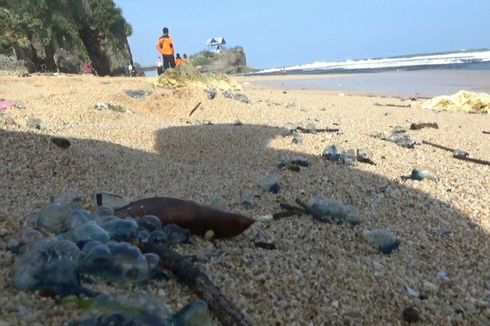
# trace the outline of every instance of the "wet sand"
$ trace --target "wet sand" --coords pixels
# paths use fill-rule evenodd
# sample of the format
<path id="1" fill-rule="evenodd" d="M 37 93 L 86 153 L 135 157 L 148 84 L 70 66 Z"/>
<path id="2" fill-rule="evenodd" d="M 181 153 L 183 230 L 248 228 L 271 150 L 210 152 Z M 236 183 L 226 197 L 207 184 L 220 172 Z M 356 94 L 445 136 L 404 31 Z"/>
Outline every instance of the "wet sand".
<path id="1" fill-rule="evenodd" d="M 0 113 L 0 177 L 3 186 L 0 192 L 0 289 L 0 320 L 3 324 L 32 325 L 63 324 L 82 315 L 83 311 L 34 294 L 15 291 L 11 285 L 9 272 L 16 257 L 5 249 L 11 235 L 27 224 L 23 216 L 44 207 L 53 195 L 83 194 L 88 203 L 90 194 L 98 189 L 120 193 L 136 199 L 158 195 L 192 200 L 208 205 L 216 194 L 224 198 L 232 211 L 254 218 L 280 211 L 279 202 L 294 203 L 296 197 L 306 201 L 319 194 L 356 207 L 362 223 L 357 227 L 319 223 L 308 216 L 292 217 L 270 222 L 258 222 L 238 237 L 213 243 L 197 237 L 192 238 L 193 244 L 179 247 L 181 253 L 212 257 L 198 263 L 225 295 L 232 300 L 254 325 L 404 325 L 402 310 L 414 306 L 420 313 L 420 325 L 485 325 L 490 319 L 490 167 L 453 159 L 450 153 L 420 143 L 424 140 L 467 150 L 472 157 L 490 160 L 490 135 L 481 132 L 490 129 L 490 115 L 426 111 L 421 108 L 423 100 L 410 101 L 401 99 L 314 90 L 302 90 L 265 86 L 245 77 L 239 78 L 251 103 L 247 104 L 221 96 L 211 101 L 201 89 L 166 90 L 153 87 L 149 78 L 99 78 L 79 76 L 34 76 L 25 78 L 0 77 L 0 97 L 20 102 L 23 108 L 8 109 Z M 170 281 L 152 281 L 145 289 L 130 285 L 90 285 L 109 294 L 119 290 L 144 291 L 155 296 L 173 312 L 196 296 L 172 277 Z M 324 147 L 335 143 L 347 149 L 367 148 L 372 151 L 377 166 L 359 163 L 354 167 L 327 162 L 320 157 Z M 399 126 L 408 129 L 412 122 L 437 122 L 440 128 L 406 132 L 418 143 L 413 150 L 369 136 Z M 401 239 L 400 247 L 390 255 L 383 255 L 362 240 L 362 231 L 377 228 L 389 230 Z M 294 144 L 291 136 L 282 137 L 280 127 L 287 123 L 302 126 L 312 122 L 318 128 L 340 128 L 340 133 L 301 134 L 302 143 Z M 440 177 L 440 182 L 403 180 L 416 166 L 431 167 Z M 311 166 L 296 172 L 275 167 L 278 157 L 292 159 L 299 155 L 308 159 Z M 270 171 L 278 173 L 281 189 L 278 194 L 262 193 L 260 178 Z M 98 102 L 112 102 L 131 109 L 133 114 L 94 110 Z M 49 142 L 52 136 L 67 137 L 72 145 L 65 151 Z M 140 100 L 126 96 L 126 90 L 143 90 L 152 93 Z M 258 206 L 248 210 L 240 203 L 248 195 L 255 196 Z M 254 246 L 255 241 L 273 242 L 277 250 L 264 250 Z M 40 119 L 40 129 L 27 127 L 32 118 Z M 189 117 L 190 112 L 199 101 L 202 107 Z M 407 287 L 420 292 L 418 298 Z M 411 107 L 383 106 L 391 104 Z"/>
<path id="2" fill-rule="evenodd" d="M 342 74 L 322 74 L 279 76 L 265 76 L 257 78 L 260 84 L 271 85 L 288 89 L 309 89 L 326 90 L 338 92 L 354 92 L 364 94 L 409 97 L 430 97 L 453 94 L 462 89 L 475 92 L 490 92 L 490 70 L 470 70 L 455 69 L 451 70 L 429 70 L 407 71 L 397 71 L 370 73 Z M 250 80 L 255 78 L 251 75 Z"/>

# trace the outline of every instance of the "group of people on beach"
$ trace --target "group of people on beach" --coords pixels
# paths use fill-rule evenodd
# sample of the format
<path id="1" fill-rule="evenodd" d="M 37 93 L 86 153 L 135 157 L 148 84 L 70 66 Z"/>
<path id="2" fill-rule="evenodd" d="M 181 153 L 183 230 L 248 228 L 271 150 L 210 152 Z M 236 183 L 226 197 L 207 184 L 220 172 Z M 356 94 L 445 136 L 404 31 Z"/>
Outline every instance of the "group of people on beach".
<path id="1" fill-rule="evenodd" d="M 157 49 L 163 58 L 157 57 L 157 72 L 160 76 L 166 69 L 170 68 L 174 68 L 183 62 L 190 62 L 190 58 L 184 53 L 182 58 L 178 52 L 174 58 L 175 50 L 173 40 L 169 34 L 169 30 L 166 26 L 162 29 L 163 34 L 157 41 Z"/>

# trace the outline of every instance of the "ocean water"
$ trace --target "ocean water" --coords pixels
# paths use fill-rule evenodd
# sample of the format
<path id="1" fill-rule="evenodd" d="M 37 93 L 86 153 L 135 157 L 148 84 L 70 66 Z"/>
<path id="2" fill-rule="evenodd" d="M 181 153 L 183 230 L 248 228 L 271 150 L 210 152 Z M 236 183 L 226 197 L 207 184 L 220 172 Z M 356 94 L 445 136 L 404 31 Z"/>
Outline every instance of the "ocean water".
<path id="1" fill-rule="evenodd" d="M 356 92 L 366 94 L 419 97 L 430 97 L 441 95 L 452 94 L 462 89 L 472 91 L 490 93 L 490 49 L 475 50 L 381 58 L 327 62 L 318 62 L 288 67 L 265 69 L 254 74 L 264 76 L 281 74 L 292 75 L 304 75 L 300 78 L 293 78 L 279 81 L 275 80 L 266 80 L 259 82 L 285 88 L 308 89 L 322 89 L 341 92 Z"/>

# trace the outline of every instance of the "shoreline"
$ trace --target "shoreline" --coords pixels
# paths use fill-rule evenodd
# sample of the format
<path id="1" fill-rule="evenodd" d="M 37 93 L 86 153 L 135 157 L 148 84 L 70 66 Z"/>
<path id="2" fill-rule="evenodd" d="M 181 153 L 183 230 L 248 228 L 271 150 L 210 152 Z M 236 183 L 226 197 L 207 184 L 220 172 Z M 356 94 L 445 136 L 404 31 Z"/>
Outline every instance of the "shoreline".
<path id="1" fill-rule="evenodd" d="M 490 115 L 422 110 L 423 100 L 407 101 L 402 99 L 346 93 L 341 97 L 338 91 L 288 89 L 259 84 L 238 77 L 249 103 L 227 98 L 220 91 L 212 101 L 202 89 L 164 89 L 153 86 L 151 77 L 32 76 L 28 77 L 0 77 L 0 98 L 19 102 L 19 107 L 0 110 L 0 178 L 6 182 L 0 193 L 1 272 L 0 277 L 2 319 L 7 323 L 33 324 L 37 321 L 48 324 L 62 324 L 79 318 L 87 311 L 73 306 L 60 306 L 54 300 L 12 289 L 9 272 L 17 257 L 5 248 L 10 237 L 28 224 L 25 216 L 47 205 L 51 196 L 81 194 L 87 206 L 92 192 L 102 190 L 118 193 L 134 199 L 162 196 L 191 200 L 207 206 L 219 195 L 232 211 L 255 219 L 280 211 L 279 202 L 294 203 L 297 198 L 309 203 L 317 194 L 354 207 L 362 220 L 359 226 L 320 223 L 305 215 L 255 223 L 240 236 L 214 242 L 193 235 L 191 245 L 181 245 L 176 248 L 182 255 L 210 255 L 198 264 L 227 297 L 255 324 L 354 324 L 358 325 L 403 324 L 402 310 L 412 306 L 420 313 L 420 325 L 459 323 L 484 324 L 490 317 L 488 271 L 490 258 L 490 167 L 453 159 L 450 153 L 422 144 L 423 140 L 466 150 L 475 158 L 490 160 L 490 136 L 481 132 L 490 128 Z M 129 284 L 89 284 L 93 289 L 110 294 L 120 291 L 142 291 L 156 298 L 170 311 L 175 312 L 197 296 L 171 276 L 169 281 L 151 280 L 145 289 Z M 330 162 L 321 156 L 326 147 L 335 144 L 347 150 L 369 149 L 376 165 L 358 163 L 354 166 Z M 384 255 L 363 240 L 363 231 L 385 229 L 400 239 L 400 247 L 390 255 Z M 372 136 L 390 130 L 399 125 L 416 144 L 412 150 Z M 338 127 L 339 131 L 283 135 L 280 128 L 288 124 L 303 127 L 313 124 L 317 129 Z M 438 182 L 403 179 L 416 167 L 429 167 L 440 177 Z M 279 177 L 279 194 L 261 191 L 261 179 L 273 172 Z M 295 171 L 277 167 L 278 159 L 292 160 L 303 156 L 310 164 Z M 96 103 L 112 103 L 130 109 L 132 113 L 95 110 Z M 440 129 L 409 130 L 411 123 L 436 122 Z M 64 137 L 72 143 L 66 150 L 51 143 L 51 137 Z M 255 242 L 273 243 L 277 249 L 267 250 L 254 246 Z M 257 205 L 250 209 L 241 204 L 249 195 Z M 128 91 L 143 91 L 141 98 L 130 97 Z M 198 102 L 202 106 L 189 115 Z M 390 107 L 408 103 L 410 107 Z"/>
<path id="2" fill-rule="evenodd" d="M 269 85 L 286 89 L 311 89 L 345 93 L 354 93 L 374 96 L 379 95 L 402 97 L 430 98 L 441 95 L 449 95 L 463 89 L 469 91 L 490 93 L 490 70 L 465 70 L 438 69 L 434 70 L 392 71 L 381 72 L 334 74 L 299 74 L 264 76 L 248 76 L 240 77 L 259 84 L 264 86 Z"/>

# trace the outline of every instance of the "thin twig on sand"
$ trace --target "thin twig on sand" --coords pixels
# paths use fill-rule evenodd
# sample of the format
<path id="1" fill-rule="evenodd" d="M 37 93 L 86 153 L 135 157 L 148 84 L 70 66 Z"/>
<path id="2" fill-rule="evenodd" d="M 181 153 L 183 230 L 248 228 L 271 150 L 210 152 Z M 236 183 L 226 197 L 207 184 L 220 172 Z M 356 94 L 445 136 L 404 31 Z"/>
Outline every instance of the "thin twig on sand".
<path id="1" fill-rule="evenodd" d="M 250 325 L 250 323 L 246 318 L 234 305 L 229 299 L 224 296 L 207 276 L 199 267 L 192 263 L 190 259 L 165 246 L 150 244 L 144 244 L 141 249 L 145 253 L 155 253 L 161 258 L 161 266 L 173 272 L 181 282 L 187 285 L 201 298 L 207 303 L 211 311 L 213 312 L 223 325 Z"/>

